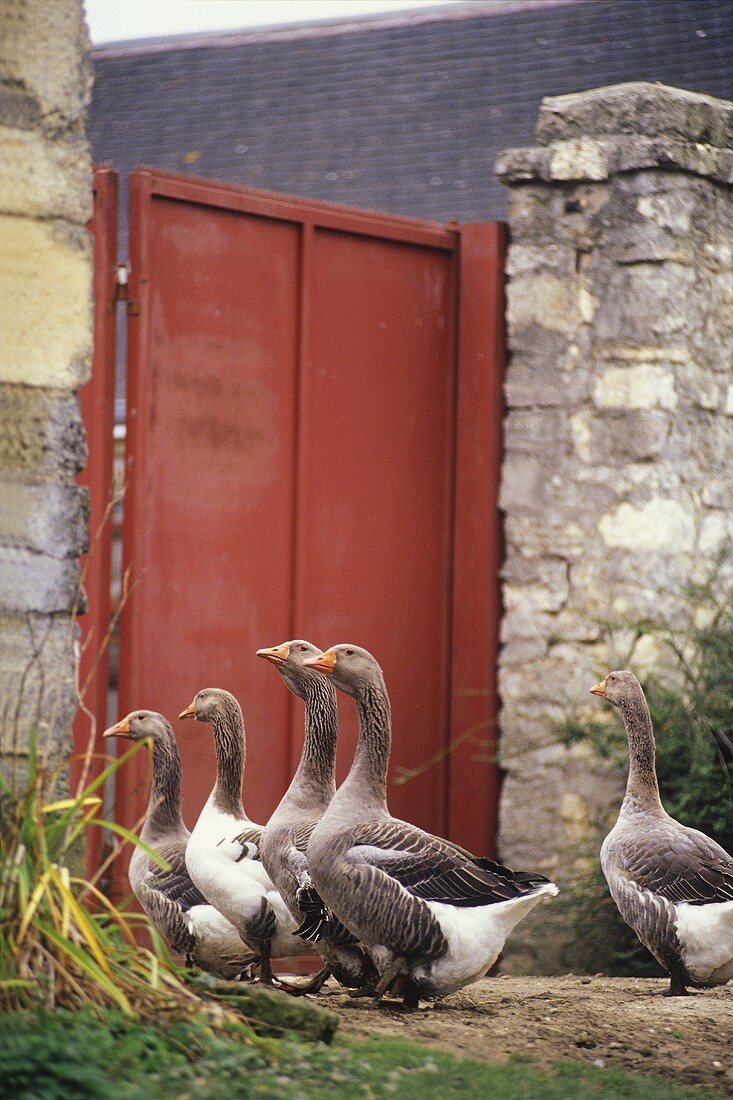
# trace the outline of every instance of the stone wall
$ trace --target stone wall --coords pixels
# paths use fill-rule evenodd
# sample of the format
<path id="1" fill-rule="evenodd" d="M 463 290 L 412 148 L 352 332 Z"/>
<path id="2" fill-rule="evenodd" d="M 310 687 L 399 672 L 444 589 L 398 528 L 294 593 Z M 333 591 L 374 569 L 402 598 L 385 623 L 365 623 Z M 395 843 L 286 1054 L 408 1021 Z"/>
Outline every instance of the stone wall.
<path id="1" fill-rule="evenodd" d="M 0 748 L 4 770 L 13 770 L 7 758 L 16 755 L 21 773 L 30 729 L 36 726 L 40 744 L 67 749 L 75 700 L 76 630 L 71 617 L 80 590 L 78 557 L 87 544 L 85 492 L 75 485 L 76 474 L 84 466 L 86 450 L 76 391 L 88 378 L 91 359 L 91 246 L 85 225 L 91 214 L 91 161 L 84 129 L 92 82 L 88 40 L 81 0 L 3 0 L 0 10 L 0 437 Z"/>
<path id="2" fill-rule="evenodd" d="M 506 537 L 500 670 L 502 762 L 506 771 L 500 826 L 501 857 L 513 865 L 538 867 L 562 880 L 580 843 L 615 816 L 622 779 L 582 753 L 559 745 L 555 723 L 586 704 L 588 688 L 622 660 L 643 671 L 658 658 L 645 639 L 634 651 L 626 632 L 611 645 L 601 621 L 680 615 L 680 586 L 711 562 L 733 528 L 733 104 L 659 85 L 629 84 L 543 100 L 533 148 L 505 151 L 496 172 L 509 187 L 511 243 L 508 259 L 509 364 L 506 381 L 506 448 L 502 495 Z M 548 936 L 544 915 L 524 924 L 508 958 L 508 968 L 552 969 L 573 964 L 560 931 Z"/>

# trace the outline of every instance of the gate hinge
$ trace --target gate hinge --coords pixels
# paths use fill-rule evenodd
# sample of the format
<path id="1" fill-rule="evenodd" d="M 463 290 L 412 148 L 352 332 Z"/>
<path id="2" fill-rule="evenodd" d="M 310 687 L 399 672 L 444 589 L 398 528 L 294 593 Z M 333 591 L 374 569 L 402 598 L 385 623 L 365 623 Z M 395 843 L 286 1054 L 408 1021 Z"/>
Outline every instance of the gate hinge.
<path id="1" fill-rule="evenodd" d="M 124 301 L 127 305 L 127 310 L 128 314 L 133 314 L 138 312 L 137 303 L 129 296 L 129 281 L 130 269 L 128 264 L 119 264 L 116 269 L 114 302 Z"/>

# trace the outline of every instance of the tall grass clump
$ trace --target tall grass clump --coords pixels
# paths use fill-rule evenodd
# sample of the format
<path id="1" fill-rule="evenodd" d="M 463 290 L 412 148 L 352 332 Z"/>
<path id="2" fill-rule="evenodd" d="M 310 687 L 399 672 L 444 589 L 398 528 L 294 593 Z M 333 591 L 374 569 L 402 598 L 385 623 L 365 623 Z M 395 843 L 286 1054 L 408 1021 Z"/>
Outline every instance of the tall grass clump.
<path id="1" fill-rule="evenodd" d="M 54 801 L 49 788 L 50 776 L 39 755 L 34 735 L 30 738 L 27 779 L 17 792 L 2 778 L 3 827 L 0 837 L 0 1012 L 37 1006 L 52 1008 L 115 1008 L 127 1015 L 146 1015 L 166 1009 L 191 1010 L 199 1000 L 180 980 L 170 962 L 165 946 L 141 915 L 115 907 L 97 886 L 99 874 L 90 880 L 70 869 L 79 860 L 70 858 L 73 847 L 93 828 L 104 828 L 133 844 L 144 844 L 134 834 L 100 815 L 102 801 L 98 794 L 107 779 L 140 745 L 110 764 L 73 797 Z M 135 937 L 136 926 L 144 921 L 152 936 L 153 949 L 139 947 Z M 144 845 L 148 855 L 167 869 L 165 862 Z"/>
<path id="2" fill-rule="evenodd" d="M 83 604 L 84 567 L 67 631 L 54 657 L 55 683 L 49 681 L 44 652 L 51 628 L 38 638 L 33 617 L 28 616 L 31 656 L 18 681 L 15 700 L 7 700 L 3 712 L 9 762 L 0 778 L 0 1012 L 36 1007 L 77 1009 L 86 1005 L 95 1010 L 115 1009 L 128 1016 L 149 1016 L 167 1009 L 189 1012 L 201 1006 L 201 1000 L 182 981 L 161 938 L 143 915 L 113 905 L 99 887 L 101 877 L 124 843 L 138 844 L 166 871 L 169 866 L 131 831 L 102 816 L 104 783 L 143 745 L 136 745 L 118 759 L 100 758 L 94 751 L 96 731 L 94 717 L 84 705 L 84 694 L 129 592 L 128 578 L 124 576 L 119 607 L 104 639 L 97 640 L 98 652 L 86 682 L 77 689 L 77 704 L 90 720 L 88 744 L 80 755 L 77 786 L 72 796 L 58 798 L 57 791 L 68 791 L 65 756 L 54 742 L 57 718 L 65 704 L 65 675 L 77 649 L 77 612 Z M 89 877 L 78 871 L 79 851 L 100 828 L 117 837 L 109 858 Z M 122 494 L 110 501 L 89 553 L 97 552 L 101 532 Z M 147 931 L 152 948 L 139 947 L 135 933 L 142 924 Z M 17 765 L 24 754 L 23 769 Z"/>

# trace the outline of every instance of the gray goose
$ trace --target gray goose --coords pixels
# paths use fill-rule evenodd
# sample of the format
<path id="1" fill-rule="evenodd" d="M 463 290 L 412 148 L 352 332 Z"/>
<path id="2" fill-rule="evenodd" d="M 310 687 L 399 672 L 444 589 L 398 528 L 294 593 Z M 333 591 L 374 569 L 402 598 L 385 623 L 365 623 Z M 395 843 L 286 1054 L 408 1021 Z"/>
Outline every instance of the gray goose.
<path id="1" fill-rule="evenodd" d="M 168 862 L 171 870 L 165 871 L 149 857 L 141 847 L 135 847 L 129 867 L 130 884 L 146 915 L 174 951 L 185 956 L 188 964 L 194 964 L 218 976 L 228 979 L 238 977 L 255 959 L 255 955 L 246 948 L 235 928 L 205 898 L 192 882 L 185 865 L 185 852 L 190 834 L 183 821 L 181 810 L 181 764 L 179 751 L 170 723 L 158 712 L 139 710 L 131 713 L 103 733 L 104 737 L 116 737 L 138 742 L 149 739 L 152 750 L 152 782 L 146 817 L 140 836 L 145 843 Z"/>
<path id="2" fill-rule="evenodd" d="M 180 720 L 192 718 L 212 726 L 217 762 L 217 778 L 211 794 L 199 817 L 186 849 L 186 865 L 192 880 L 207 900 L 233 924 L 246 944 L 258 955 L 262 983 L 273 984 L 271 958 L 313 953 L 313 949 L 295 934 L 297 925 L 261 862 L 259 852 L 262 826 L 249 820 L 242 805 L 242 785 L 246 753 L 244 724 L 241 709 L 235 697 L 222 689 L 208 688 L 199 691 L 190 705 L 179 716 Z"/>
<path id="3" fill-rule="evenodd" d="M 612 896 L 622 916 L 643 944 L 670 974 L 669 996 L 686 995 L 688 986 L 711 986 L 724 984 L 733 978 L 733 859 L 720 845 L 700 831 L 682 825 L 666 813 L 661 802 L 655 766 L 655 741 L 650 713 L 642 687 L 632 671 L 614 671 L 589 691 L 619 708 L 628 738 L 630 762 L 626 792 L 617 821 L 601 847 L 601 864 Z"/>
<path id="4" fill-rule="evenodd" d="M 369 957 L 344 927 L 330 919 L 324 927 L 321 921 L 322 908 L 317 897 L 313 898 L 307 867 L 306 850 L 311 834 L 335 794 L 335 761 L 338 721 L 335 690 L 325 677 L 303 665 L 306 659 L 320 656 L 321 651 L 309 642 L 297 638 L 276 647 L 259 649 L 256 654 L 274 664 L 290 691 L 305 702 L 305 737 L 300 763 L 288 789 L 262 833 L 260 849 L 262 862 L 290 911 L 299 923 L 299 935 L 315 941 L 326 966 L 308 983 L 298 988 L 303 992 L 317 992 L 331 974 L 344 986 L 366 991 L 372 989 L 377 975 Z"/>
<path id="5" fill-rule="evenodd" d="M 544 897 L 557 894 L 557 887 L 538 873 L 514 872 L 487 859 L 478 858 L 451 843 L 391 816 L 387 806 L 386 781 L 391 742 L 390 705 L 381 669 L 372 655 L 358 646 L 339 645 L 304 663 L 331 677 L 334 684 L 355 699 L 359 720 L 359 740 L 351 770 L 312 834 L 307 853 L 310 876 L 325 905 L 367 947 L 380 974 L 375 995 L 402 994 L 406 1006 L 415 1008 L 420 998 L 435 1000 L 482 977 L 495 962 L 511 929 Z"/>

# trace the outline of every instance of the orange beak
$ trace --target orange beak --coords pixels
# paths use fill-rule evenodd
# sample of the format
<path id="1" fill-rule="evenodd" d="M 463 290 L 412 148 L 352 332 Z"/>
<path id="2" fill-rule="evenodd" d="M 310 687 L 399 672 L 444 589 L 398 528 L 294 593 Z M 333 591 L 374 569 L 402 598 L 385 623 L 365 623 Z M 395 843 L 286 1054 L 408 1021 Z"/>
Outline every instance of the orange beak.
<path id="1" fill-rule="evenodd" d="M 265 659 L 277 665 L 282 665 L 287 661 L 290 650 L 290 643 L 284 643 L 278 646 L 270 648 L 261 648 L 256 651 L 256 655 Z"/>
<path id="2" fill-rule="evenodd" d="M 194 701 L 190 705 L 179 714 L 179 719 L 195 718 Z"/>
<path id="3" fill-rule="evenodd" d="M 600 697 L 605 697 L 606 678 L 602 681 L 590 689 L 589 688 L 589 693 L 596 695 Z"/>
<path id="4" fill-rule="evenodd" d="M 333 673 L 336 662 L 336 650 L 332 648 L 317 656 L 309 658 L 303 661 L 303 665 L 328 675 Z"/>
<path id="5" fill-rule="evenodd" d="M 130 733 L 130 727 L 129 718 L 125 717 L 112 726 L 105 730 L 102 735 L 104 738 L 113 737 L 129 737 Z"/>

